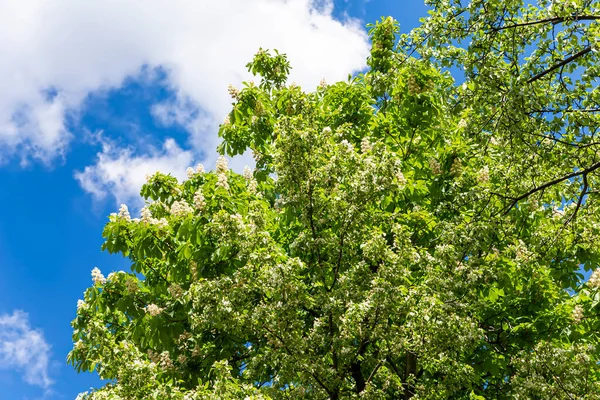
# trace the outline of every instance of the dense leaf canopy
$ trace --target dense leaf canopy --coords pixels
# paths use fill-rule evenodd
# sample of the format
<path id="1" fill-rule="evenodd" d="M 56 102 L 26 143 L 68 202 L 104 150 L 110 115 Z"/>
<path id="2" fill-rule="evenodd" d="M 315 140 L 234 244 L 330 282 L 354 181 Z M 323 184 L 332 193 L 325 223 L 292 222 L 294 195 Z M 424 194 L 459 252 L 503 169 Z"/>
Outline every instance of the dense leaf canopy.
<path id="1" fill-rule="evenodd" d="M 518 1 L 473 1 L 468 4 L 439 0 L 421 27 L 402 37 L 395 21 L 387 17 L 369 28 L 373 44 L 367 73 L 308 91 L 286 81 L 290 67 L 284 55 L 261 50 L 247 66 L 261 81 L 230 89 L 233 109 L 220 128 L 222 154 L 232 156 L 253 150 L 257 167 L 240 175 L 230 171 L 223 156 L 212 173 L 190 168 L 185 182 L 160 173 L 149 177 L 140 194 L 148 200 L 139 219 L 132 219 L 125 205 L 111 217 L 104 232 L 106 250 L 129 257 L 132 271 L 112 273 L 105 278 L 98 269 L 73 322 L 75 346 L 68 359 L 78 370 L 97 372 L 111 383 L 81 397 L 92 399 L 244 399 L 399 399 L 594 399 L 600 397 L 598 338 L 600 307 L 599 235 L 597 129 L 597 1 L 548 2 L 540 0 L 538 7 Z M 458 65 L 464 73 L 458 85 L 445 68 Z M 586 283 L 583 271 L 594 271 Z"/>

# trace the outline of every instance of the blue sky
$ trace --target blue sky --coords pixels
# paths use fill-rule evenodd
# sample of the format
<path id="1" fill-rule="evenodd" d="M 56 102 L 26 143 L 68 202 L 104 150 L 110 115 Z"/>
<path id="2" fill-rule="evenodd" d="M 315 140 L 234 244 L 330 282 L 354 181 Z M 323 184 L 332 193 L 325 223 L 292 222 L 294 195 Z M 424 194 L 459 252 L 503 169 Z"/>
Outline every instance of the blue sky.
<path id="1" fill-rule="evenodd" d="M 199 162 L 212 169 L 215 161 L 216 127 L 228 111 L 227 83 L 238 85 L 248 77 L 244 66 L 258 47 L 277 48 L 290 56 L 293 68 L 291 79 L 306 87 L 316 86 L 322 77 L 329 81 L 344 79 L 349 73 L 363 68 L 368 48 L 364 25 L 388 14 L 400 21 L 403 32 L 415 26 L 427 12 L 421 0 L 337 0 L 332 9 L 308 0 L 249 0 L 145 1 L 143 10 L 135 0 L 108 3 L 65 0 L 49 2 L 0 0 L 0 53 L 5 61 L 0 66 L 0 206 L 3 211 L 0 222 L 0 399 L 71 399 L 89 387 L 102 384 L 93 374 L 77 374 L 64 360 L 72 346 L 70 321 L 74 318 L 77 300 L 91 283 L 90 271 L 97 265 L 104 274 L 129 267 L 126 259 L 100 252 L 101 233 L 108 214 L 125 201 L 133 210 L 141 203 L 137 193 L 146 173 L 162 170 L 182 177 L 186 168 Z M 239 170 L 250 160 L 245 156 L 231 164 Z"/>

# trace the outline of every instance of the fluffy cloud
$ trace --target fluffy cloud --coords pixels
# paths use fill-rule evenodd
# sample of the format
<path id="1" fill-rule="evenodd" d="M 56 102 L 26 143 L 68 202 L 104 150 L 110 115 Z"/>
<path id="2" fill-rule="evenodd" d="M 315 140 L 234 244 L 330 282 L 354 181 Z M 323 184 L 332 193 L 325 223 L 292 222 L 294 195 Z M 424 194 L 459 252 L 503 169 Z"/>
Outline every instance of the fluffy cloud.
<path id="1" fill-rule="evenodd" d="M 15 311 L 11 314 L 0 314 L 0 368 L 17 370 L 22 374 L 25 381 L 30 384 L 39 386 L 47 389 L 53 383 L 48 374 L 48 370 L 50 361 L 50 347 L 46 342 L 42 332 L 30 327 L 27 314 L 21 311 Z"/>
<path id="2" fill-rule="evenodd" d="M 152 148 L 145 154 L 136 154 L 132 148 L 117 148 L 109 141 L 103 140 L 103 150 L 97 154 L 97 159 L 95 164 L 87 167 L 82 171 L 75 173 L 75 177 L 79 182 L 82 188 L 98 199 L 104 198 L 110 192 L 116 200 L 117 204 L 125 203 L 137 208 L 143 200 L 139 196 L 140 188 L 146 180 L 146 175 L 160 171 L 164 173 L 170 173 L 179 179 L 184 179 L 186 175 L 185 169 L 193 164 L 193 152 L 181 149 L 173 139 L 167 139 L 161 149 Z"/>
<path id="3" fill-rule="evenodd" d="M 68 130 L 67 119 L 76 114 L 86 96 L 96 91 L 120 87 L 127 77 L 136 76 L 144 66 L 160 67 L 168 72 L 167 85 L 177 96 L 177 102 L 156 105 L 154 112 L 165 123 L 181 123 L 190 130 L 190 144 L 197 151 L 212 151 L 216 140 L 216 124 L 221 121 L 230 106 L 226 88 L 229 83 L 238 84 L 248 77 L 243 67 L 259 47 L 276 48 L 288 54 L 293 67 L 290 79 L 303 86 L 312 87 L 322 78 L 332 81 L 345 78 L 349 72 L 363 68 L 368 49 L 367 39 L 360 22 L 352 20 L 339 21 L 332 17 L 332 0 L 174 0 L 167 2 L 160 0 L 109 0 L 100 2 L 73 0 L 24 0 L 0 2 L 0 54 L 4 55 L 0 68 L 0 162 L 16 155 L 24 162 L 35 159 L 48 163 L 66 154 L 73 136 Z M 200 122 L 196 119 L 197 109 L 202 109 Z M 92 190 L 98 190 L 103 185 L 91 185 Z"/>

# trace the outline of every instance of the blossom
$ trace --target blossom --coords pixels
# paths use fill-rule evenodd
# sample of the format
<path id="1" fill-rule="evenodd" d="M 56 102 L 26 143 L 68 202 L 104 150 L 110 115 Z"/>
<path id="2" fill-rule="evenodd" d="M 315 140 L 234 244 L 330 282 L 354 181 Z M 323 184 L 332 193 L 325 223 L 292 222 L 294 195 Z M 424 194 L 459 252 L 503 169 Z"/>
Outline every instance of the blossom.
<path id="1" fill-rule="evenodd" d="M 78 311 L 86 308 L 86 304 L 84 300 L 79 299 L 77 303 L 77 309 Z"/>
<path id="2" fill-rule="evenodd" d="M 198 163 L 200 164 L 197 164 L 196 169 L 196 173 L 199 174 L 203 174 L 205 173 L 205 169 L 203 165 L 203 164 Z"/>
<path id="3" fill-rule="evenodd" d="M 198 210 L 202 210 L 205 206 L 205 199 L 203 193 L 201 189 L 199 189 L 199 190 L 195 192 L 193 200 L 194 202 L 194 207 Z"/>
<path id="4" fill-rule="evenodd" d="M 130 221 L 131 219 L 130 214 L 128 210 L 128 208 L 125 204 L 121 204 L 120 208 L 119 209 L 118 217 L 127 221 Z"/>
<path id="5" fill-rule="evenodd" d="M 598 269 L 595 269 L 587 283 L 588 286 L 592 288 L 596 288 L 600 287 L 600 268 L 596 268 Z"/>
<path id="6" fill-rule="evenodd" d="M 450 172 L 453 175 L 460 175 L 462 171 L 462 163 L 460 159 L 458 157 L 454 159 L 454 160 L 451 167 Z"/>
<path id="7" fill-rule="evenodd" d="M 228 92 L 231 97 L 238 102 L 240 93 L 239 90 L 232 85 L 230 85 L 232 84 L 228 85 Z"/>
<path id="8" fill-rule="evenodd" d="M 352 151 L 354 150 L 354 146 L 347 140 L 345 139 L 341 141 L 341 145 L 344 146 L 345 149 L 343 150 Z"/>
<path id="9" fill-rule="evenodd" d="M 458 127 L 462 129 L 466 128 L 467 126 L 467 122 L 463 119 L 461 119 L 458 124 Z"/>
<path id="10" fill-rule="evenodd" d="M 222 174 L 218 174 L 218 179 L 216 185 L 216 186 L 221 187 L 227 190 L 229 189 L 229 187 L 227 179 L 227 174 L 226 176 L 223 172 Z"/>
<path id="11" fill-rule="evenodd" d="M 173 298 L 178 299 L 183 296 L 183 290 L 180 285 L 176 284 L 172 284 L 168 289 L 168 291 L 171 295 Z"/>
<path id="12" fill-rule="evenodd" d="M 186 172 L 188 179 L 192 179 L 194 176 L 195 172 L 193 168 L 192 167 L 188 167 L 186 170 Z"/>
<path id="13" fill-rule="evenodd" d="M 168 351 L 163 351 L 160 355 L 160 366 L 165 369 L 169 369 L 173 368 L 173 364 L 169 354 Z"/>
<path id="14" fill-rule="evenodd" d="M 330 134 L 332 131 L 330 127 L 324 127 L 322 131 L 322 133 L 326 134 Z"/>
<path id="15" fill-rule="evenodd" d="M 441 174 L 442 172 L 441 166 L 439 162 L 433 158 L 429 160 L 429 166 L 434 174 L 437 175 Z"/>
<path id="16" fill-rule="evenodd" d="M 325 79 L 323 78 L 320 80 L 319 87 L 325 89 L 328 85 Z"/>
<path id="17" fill-rule="evenodd" d="M 396 177 L 400 186 L 404 186 L 407 184 L 407 180 L 406 179 L 401 171 L 399 171 L 396 173 Z"/>
<path id="18" fill-rule="evenodd" d="M 488 166 L 484 166 L 483 168 L 479 170 L 477 178 L 477 181 L 482 184 L 485 183 L 487 183 L 489 180 L 489 168 Z"/>
<path id="19" fill-rule="evenodd" d="M 251 169 L 247 166 L 244 167 L 243 175 L 245 179 L 250 180 L 253 178 L 253 174 Z"/>
<path id="20" fill-rule="evenodd" d="M 131 294 L 136 293 L 139 289 L 137 282 L 137 281 L 134 277 L 133 279 L 129 279 L 125 281 L 125 287 L 127 291 Z"/>
<path id="21" fill-rule="evenodd" d="M 145 206 L 141 210 L 141 219 L 143 222 L 150 223 L 152 219 L 152 214 L 149 208 Z"/>
<path id="22" fill-rule="evenodd" d="M 576 305 L 574 308 L 572 315 L 573 319 L 574 319 L 575 323 L 580 323 L 584 316 L 583 309 L 580 305 Z"/>
<path id="23" fill-rule="evenodd" d="M 145 307 L 145 311 L 153 317 L 159 315 L 163 310 L 164 309 L 160 307 L 155 304 L 150 304 Z"/>
<path id="24" fill-rule="evenodd" d="M 92 270 L 91 276 L 92 274 L 92 280 L 94 284 L 101 283 L 99 284 L 104 284 L 106 281 L 105 277 L 103 275 L 100 270 L 96 267 Z"/>
<path id="25" fill-rule="evenodd" d="M 182 200 L 180 201 L 175 201 L 171 206 L 171 207 L 170 211 L 172 215 L 177 216 L 184 216 L 188 214 L 193 212 L 193 210 L 191 206 L 186 202 Z"/>
<path id="26" fill-rule="evenodd" d="M 225 125 L 229 125 L 230 123 L 230 119 L 229 115 L 226 115 L 226 116 L 223 123 Z"/>
<path id="27" fill-rule="evenodd" d="M 164 218 L 160 218 L 159 220 L 155 219 L 153 219 L 151 223 L 158 226 L 160 228 L 164 228 L 168 226 L 168 221 Z"/>
<path id="28" fill-rule="evenodd" d="M 228 167 L 228 160 L 224 156 L 220 156 L 217 160 L 216 165 L 216 169 L 217 173 L 224 173 L 228 172 L 229 168 Z"/>
<path id="29" fill-rule="evenodd" d="M 196 262 L 192 260 L 190 263 L 190 270 L 191 276 L 193 280 L 197 280 L 197 264 Z"/>
<path id="30" fill-rule="evenodd" d="M 361 142 L 361 149 L 362 153 L 367 153 L 371 151 L 372 150 L 372 146 L 370 142 L 367 138 L 363 138 Z"/>

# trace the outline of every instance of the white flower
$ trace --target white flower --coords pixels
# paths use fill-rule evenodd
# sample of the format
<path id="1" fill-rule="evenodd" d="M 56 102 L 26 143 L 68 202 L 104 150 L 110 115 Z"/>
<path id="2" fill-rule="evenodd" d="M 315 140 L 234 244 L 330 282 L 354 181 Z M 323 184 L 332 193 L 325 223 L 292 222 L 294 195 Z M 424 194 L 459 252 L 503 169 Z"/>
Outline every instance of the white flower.
<path id="1" fill-rule="evenodd" d="M 367 153 L 371 151 L 372 150 L 372 146 L 370 142 L 367 138 L 363 138 L 361 142 L 361 149 L 362 153 Z"/>
<path id="2" fill-rule="evenodd" d="M 230 85 L 232 84 L 228 85 L 228 92 L 233 99 L 237 101 L 238 99 L 239 101 L 239 94 L 240 94 L 239 90 L 232 85 Z"/>
<path id="3" fill-rule="evenodd" d="M 326 81 L 324 78 L 320 80 L 319 86 L 324 89 L 325 88 L 328 86 Z"/>
<path id="4" fill-rule="evenodd" d="M 229 168 L 228 167 L 228 161 L 224 156 L 220 156 L 217 160 L 216 165 L 216 170 L 218 174 L 223 174 L 227 172 L 228 172 Z"/>
<path id="5" fill-rule="evenodd" d="M 477 181 L 482 184 L 485 183 L 487 183 L 489 180 L 489 168 L 488 166 L 484 166 L 483 168 L 479 170 L 477 178 Z"/>
<path id="6" fill-rule="evenodd" d="M 79 299 L 77 303 L 77 310 L 85 309 L 86 308 L 86 304 L 84 300 Z"/>
<path id="7" fill-rule="evenodd" d="M 325 134 L 330 134 L 332 131 L 330 127 L 325 127 L 322 132 Z"/>
<path id="8" fill-rule="evenodd" d="M 466 128 L 467 126 L 467 122 L 463 119 L 461 119 L 458 124 L 458 127 L 462 129 Z"/>
<path id="9" fill-rule="evenodd" d="M 441 174 L 442 173 L 441 166 L 438 161 L 434 159 L 430 159 L 429 162 L 429 166 L 434 174 L 437 175 Z"/>
<path id="10" fill-rule="evenodd" d="M 134 277 L 133 279 L 129 279 L 127 281 L 126 279 L 125 286 L 127 290 L 130 294 L 136 293 L 139 289 L 138 287 L 137 280 L 136 281 Z"/>
<path id="11" fill-rule="evenodd" d="M 169 369 L 173 368 L 173 364 L 169 354 L 168 351 L 163 351 L 160 355 L 160 366 L 165 369 Z"/>
<path id="12" fill-rule="evenodd" d="M 250 180 L 253 178 L 253 174 L 251 169 L 247 166 L 245 166 L 244 169 L 243 175 L 245 179 Z"/>
<path id="13" fill-rule="evenodd" d="M 345 139 L 341 141 L 341 145 L 345 147 L 345 150 L 349 151 L 353 151 L 354 150 L 354 146 L 347 140 Z"/>
<path id="14" fill-rule="evenodd" d="M 572 315 L 573 319 L 574 319 L 575 323 L 580 323 L 584 316 L 583 309 L 580 305 L 576 305 L 574 308 Z"/>
<path id="15" fill-rule="evenodd" d="M 141 210 L 141 218 L 143 222 L 150 223 L 152 219 L 152 214 L 149 208 L 145 206 Z"/>
<path id="16" fill-rule="evenodd" d="M 170 293 L 173 298 L 178 299 L 183 295 L 183 289 L 177 284 L 173 284 L 168 288 L 168 292 Z"/>
<path id="17" fill-rule="evenodd" d="M 163 308 L 156 306 L 158 305 L 152 304 L 150 304 L 145 307 L 145 311 L 153 317 L 159 315 L 163 310 Z"/>
<path id="18" fill-rule="evenodd" d="M 169 225 L 167 220 L 164 218 L 159 219 L 161 220 L 155 219 L 153 218 L 151 222 L 152 224 L 156 225 L 160 228 L 165 228 Z"/>
<path id="19" fill-rule="evenodd" d="M 193 211 L 192 207 L 183 200 L 179 201 L 175 201 L 171 206 L 171 207 L 170 211 L 172 215 L 177 216 L 184 216 L 188 214 L 193 212 Z"/>
<path id="20" fill-rule="evenodd" d="M 406 179 L 401 171 L 398 171 L 396 175 L 397 181 L 398 179 L 398 183 L 400 186 L 404 186 L 407 184 L 407 180 Z"/>
<path id="21" fill-rule="evenodd" d="M 193 179 L 195 172 L 193 168 L 192 167 L 188 167 L 186 170 L 186 172 L 188 179 Z"/>
<path id="22" fill-rule="evenodd" d="M 224 120 L 223 124 L 225 125 L 229 125 L 230 123 L 230 119 L 229 115 L 227 115 Z"/>
<path id="23" fill-rule="evenodd" d="M 128 208 L 125 204 L 121 204 L 121 205 L 119 209 L 118 217 L 123 219 L 127 221 L 129 221 L 131 220 L 129 210 L 128 212 Z"/>
<path id="24" fill-rule="evenodd" d="M 204 166 L 201 164 L 197 164 L 196 169 L 196 173 L 199 174 L 204 174 L 205 172 Z"/>
<path id="25" fill-rule="evenodd" d="M 215 186 L 221 187 L 227 190 L 229 189 L 229 187 L 227 179 L 227 175 L 224 173 L 219 173 L 217 174 L 218 180 Z"/>
<path id="26" fill-rule="evenodd" d="M 455 158 L 453 162 L 451 167 L 450 172 L 453 175 L 460 175 L 462 171 L 462 163 L 460 159 L 461 158 Z"/>
<path id="27" fill-rule="evenodd" d="M 598 269 L 595 269 L 587 283 L 588 286 L 592 288 L 596 288 L 600 287 L 600 268 L 596 268 Z"/>
<path id="28" fill-rule="evenodd" d="M 94 284 L 101 283 L 99 284 L 104 284 L 106 281 L 105 277 L 103 275 L 100 270 L 96 267 L 92 270 L 91 276 L 92 274 L 92 279 Z"/>
<path id="29" fill-rule="evenodd" d="M 194 195 L 194 207 L 198 210 L 202 210 L 205 206 L 205 199 L 201 189 L 199 189 Z"/>

